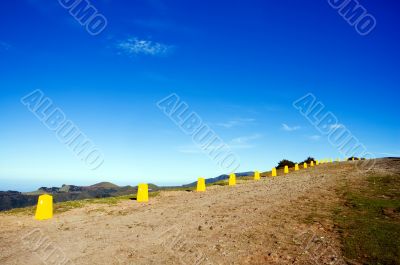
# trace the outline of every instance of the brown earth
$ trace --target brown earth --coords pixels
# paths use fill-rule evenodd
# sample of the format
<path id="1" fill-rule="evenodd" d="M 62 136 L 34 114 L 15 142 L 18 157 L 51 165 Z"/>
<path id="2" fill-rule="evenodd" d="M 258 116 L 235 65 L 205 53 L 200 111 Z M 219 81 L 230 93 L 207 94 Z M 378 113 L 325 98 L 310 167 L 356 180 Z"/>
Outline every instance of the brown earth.
<path id="1" fill-rule="evenodd" d="M 356 161 L 324 164 L 273 178 L 264 178 L 259 181 L 240 181 L 235 187 L 225 186 L 216 186 L 208 187 L 205 193 L 178 191 L 166 191 L 151 199 L 149 203 L 142 204 L 135 201 L 123 201 L 116 205 L 92 204 L 55 215 L 53 219 L 44 221 L 37 221 L 25 214 L 10 215 L 4 213 L 0 214 L 0 264 L 344 264 L 340 249 L 340 243 L 331 220 L 332 208 L 340 200 L 337 194 L 344 182 L 357 181 L 367 174 L 363 171 L 355 168 Z M 395 164 L 390 160 L 378 159 L 372 171 L 379 172 L 400 171 L 399 163 Z"/>

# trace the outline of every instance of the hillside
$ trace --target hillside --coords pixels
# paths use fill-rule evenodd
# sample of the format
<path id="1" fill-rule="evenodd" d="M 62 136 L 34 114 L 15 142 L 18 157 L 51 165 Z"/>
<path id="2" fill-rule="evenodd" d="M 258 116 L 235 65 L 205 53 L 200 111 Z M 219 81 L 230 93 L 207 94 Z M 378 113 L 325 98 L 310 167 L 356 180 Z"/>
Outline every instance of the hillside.
<path id="1" fill-rule="evenodd" d="M 63 202 L 87 199 L 102 198 L 114 197 L 128 195 L 134 196 L 137 191 L 137 186 L 121 186 L 108 182 L 102 182 L 89 186 L 65 185 L 65 184 L 60 187 L 41 187 L 36 191 L 23 193 L 16 191 L 0 191 L 0 211 L 36 205 L 38 196 L 45 193 L 52 194 L 54 202 Z M 192 183 L 179 186 L 161 187 L 154 184 L 149 184 L 149 188 L 151 191 L 166 190 L 174 190 L 184 188 L 194 188 L 197 182 L 192 182 Z M 206 179 L 206 184 L 211 184 L 219 181 L 228 179 L 229 175 L 221 175 L 221 176 Z M 243 173 L 237 173 L 238 178 L 254 174 L 251 172 L 245 172 Z"/>
<path id="2" fill-rule="evenodd" d="M 378 159 L 372 171 L 358 171 L 355 166 L 357 162 L 329 163 L 274 178 L 263 178 L 259 181 L 239 180 L 237 186 L 209 186 L 205 193 L 183 191 L 161 191 L 147 203 L 141 204 L 127 198 L 111 204 L 107 199 L 100 199 L 94 203 L 87 203 L 66 211 L 56 211 L 53 219 L 41 222 L 35 221 L 30 212 L 0 212 L 0 264 L 21 264 L 28 259 L 31 264 L 42 264 L 46 254 L 39 249 L 32 249 L 30 243 L 38 238 L 45 238 L 58 249 L 62 258 L 76 264 L 347 264 L 399 264 L 400 204 L 400 159 Z"/>
<path id="3" fill-rule="evenodd" d="M 47 193 L 52 195 L 54 202 L 61 202 L 97 198 L 103 198 L 119 196 L 133 194 L 137 192 L 137 187 L 127 186 L 121 187 L 111 183 L 103 182 L 89 186 L 64 185 L 61 187 L 42 187 L 37 190 L 38 191 L 23 193 L 15 191 L 0 192 L 0 211 L 29 206 L 36 205 L 38 196 L 41 194 Z"/>

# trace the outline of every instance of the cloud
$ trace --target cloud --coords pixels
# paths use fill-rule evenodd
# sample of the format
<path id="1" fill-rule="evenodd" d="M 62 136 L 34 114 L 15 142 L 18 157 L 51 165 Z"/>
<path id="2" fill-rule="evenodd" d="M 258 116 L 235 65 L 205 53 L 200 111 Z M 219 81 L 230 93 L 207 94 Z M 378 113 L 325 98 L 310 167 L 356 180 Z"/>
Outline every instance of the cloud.
<path id="1" fill-rule="evenodd" d="M 308 137 L 310 138 L 308 139 L 315 141 L 316 141 L 320 140 L 321 136 L 319 135 L 313 135 Z"/>
<path id="2" fill-rule="evenodd" d="M 230 141 L 229 146 L 233 149 L 242 149 L 251 148 L 255 146 L 251 143 L 251 142 L 262 137 L 262 135 L 260 134 L 252 134 L 254 135 L 244 136 L 238 137 L 233 139 Z"/>
<path id="3" fill-rule="evenodd" d="M 156 56 L 165 55 L 172 51 L 173 46 L 168 45 L 156 42 L 149 40 L 142 40 L 135 37 L 133 38 L 129 38 L 125 40 L 118 43 L 117 43 L 116 47 L 122 52 L 129 55 L 133 56 L 138 55 L 147 55 Z"/>
<path id="4" fill-rule="evenodd" d="M 254 122 L 255 120 L 256 119 L 248 118 L 237 118 L 239 119 L 234 119 L 226 122 L 220 123 L 215 124 L 218 126 L 220 126 L 226 128 L 231 128 L 233 127 L 246 125 Z"/>
<path id="5" fill-rule="evenodd" d="M 344 127 L 344 125 L 342 124 L 335 124 L 333 125 L 332 126 L 331 124 L 330 129 L 336 129 Z"/>
<path id="6" fill-rule="evenodd" d="M 291 131 L 295 131 L 300 129 L 302 127 L 298 126 L 295 126 L 291 127 L 284 123 L 282 125 L 282 129 L 289 132 Z"/>
<path id="7" fill-rule="evenodd" d="M 201 146 L 191 145 L 181 146 L 177 148 L 178 152 L 186 154 L 198 154 L 212 150 L 225 150 L 242 149 L 246 149 L 254 147 L 254 146 L 251 142 L 262 137 L 262 135 L 260 134 L 254 134 L 247 136 L 243 136 L 234 138 L 230 141 L 225 143 L 225 144 L 221 149 L 221 143 L 216 144 L 206 145 L 206 150 L 203 150 Z"/>
<path id="8" fill-rule="evenodd" d="M 197 154 L 202 153 L 202 149 L 194 145 L 190 145 L 192 146 L 181 146 L 177 148 L 178 152 L 186 154 Z"/>
<path id="9" fill-rule="evenodd" d="M 11 45 L 3 41 L 0 41 L 0 51 L 3 50 L 7 51 L 8 50 L 11 48 Z"/>
<path id="10" fill-rule="evenodd" d="M 386 153 L 384 152 L 376 153 L 374 154 L 378 154 L 390 157 L 400 157 L 400 151 L 397 151 L 393 153 Z"/>
<path id="11" fill-rule="evenodd" d="M 254 135 L 247 136 L 243 136 L 235 138 L 231 140 L 231 143 L 240 144 L 246 143 L 252 140 L 258 139 L 262 137 L 262 135 L 260 134 L 252 134 Z"/>

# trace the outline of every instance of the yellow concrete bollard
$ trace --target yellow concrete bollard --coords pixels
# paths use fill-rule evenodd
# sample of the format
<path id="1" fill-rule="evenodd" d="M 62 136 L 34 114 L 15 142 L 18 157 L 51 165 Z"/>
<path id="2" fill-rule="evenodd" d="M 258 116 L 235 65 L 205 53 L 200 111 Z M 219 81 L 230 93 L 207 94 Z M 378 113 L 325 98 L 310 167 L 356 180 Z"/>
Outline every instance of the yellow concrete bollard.
<path id="1" fill-rule="evenodd" d="M 229 179 L 229 186 L 233 186 L 236 185 L 236 177 L 235 173 L 231 173 L 233 174 L 230 174 Z"/>
<path id="2" fill-rule="evenodd" d="M 284 167 L 284 174 L 288 174 L 289 173 L 289 169 L 287 165 Z"/>
<path id="3" fill-rule="evenodd" d="M 197 187 L 197 192 L 204 192 L 206 190 L 205 179 L 203 178 L 198 178 Z"/>
<path id="4" fill-rule="evenodd" d="M 271 175 L 272 177 L 276 177 L 277 175 L 276 168 L 272 168 L 272 172 Z"/>
<path id="5" fill-rule="evenodd" d="M 311 161 L 310 166 L 313 167 L 314 165 L 314 161 Z"/>
<path id="6" fill-rule="evenodd" d="M 35 215 L 35 219 L 38 220 L 42 220 L 51 219 L 53 216 L 53 198 L 51 195 L 45 194 L 44 195 L 40 195 L 38 198 L 38 202 Z"/>
<path id="7" fill-rule="evenodd" d="M 354 157 L 353 156 L 352 161 L 355 161 Z"/>
<path id="8" fill-rule="evenodd" d="M 137 200 L 139 202 L 148 202 L 148 184 L 140 184 L 138 185 Z"/>
<path id="9" fill-rule="evenodd" d="M 260 180 L 260 172 L 259 171 L 255 171 L 254 174 L 254 180 Z"/>
<path id="10" fill-rule="evenodd" d="M 295 171 L 298 171 L 299 169 L 299 168 L 298 164 L 295 164 Z"/>
<path id="11" fill-rule="evenodd" d="M 307 163 L 304 163 L 303 166 L 304 169 L 307 169 Z"/>

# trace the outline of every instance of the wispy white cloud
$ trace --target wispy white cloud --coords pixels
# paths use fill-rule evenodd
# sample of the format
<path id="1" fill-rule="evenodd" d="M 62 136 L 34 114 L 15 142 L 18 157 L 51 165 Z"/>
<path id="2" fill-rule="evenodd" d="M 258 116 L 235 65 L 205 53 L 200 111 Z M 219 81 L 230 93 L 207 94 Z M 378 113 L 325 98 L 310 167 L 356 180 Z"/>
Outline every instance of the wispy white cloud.
<path id="1" fill-rule="evenodd" d="M 251 118 L 240 118 L 236 119 L 230 120 L 226 122 L 216 123 L 217 126 L 220 126 L 226 128 L 231 128 L 233 127 L 246 125 L 251 123 L 255 122 L 255 119 Z"/>
<path id="2" fill-rule="evenodd" d="M 0 52 L 1 50 L 5 51 L 4 50 L 6 51 L 10 49 L 11 47 L 11 45 L 10 44 L 3 41 L 0 41 Z"/>
<path id="3" fill-rule="evenodd" d="M 202 152 L 201 148 L 198 147 L 194 145 L 190 145 L 188 146 L 180 146 L 177 148 L 178 152 L 186 154 L 197 154 L 202 153 Z"/>
<path id="4" fill-rule="evenodd" d="M 298 126 L 292 126 L 292 127 L 284 123 L 282 125 L 282 129 L 286 131 L 295 131 L 300 129 L 302 127 Z"/>
<path id="5" fill-rule="evenodd" d="M 230 141 L 229 146 L 233 149 L 243 149 L 250 148 L 254 147 L 254 144 L 251 142 L 258 139 L 262 137 L 262 135 L 260 134 L 253 134 L 248 136 L 243 136 L 235 138 Z"/>
<path id="6" fill-rule="evenodd" d="M 319 135 L 313 135 L 308 137 L 310 138 L 308 139 L 315 141 L 317 141 L 321 139 L 321 136 Z"/>
<path id="7" fill-rule="evenodd" d="M 207 145 L 206 149 L 209 150 L 223 150 L 232 149 L 230 150 L 237 149 L 246 149 L 253 148 L 254 146 L 253 141 L 258 139 L 262 137 L 262 135 L 260 134 L 252 134 L 252 135 L 237 137 L 226 143 L 226 144 L 223 148 L 222 146 L 217 144 Z M 194 145 L 186 145 L 184 146 L 180 146 L 177 148 L 178 152 L 185 154 L 199 154 L 203 152 L 202 148 L 198 146 Z"/>
<path id="8" fill-rule="evenodd" d="M 400 157 L 400 151 L 397 151 L 393 153 L 388 153 L 384 152 L 374 153 L 374 155 L 380 155 L 394 157 Z"/>
<path id="9" fill-rule="evenodd" d="M 335 124 L 333 125 L 332 126 L 331 124 L 330 129 L 336 129 L 344 127 L 344 125 L 342 124 Z"/>
<path id="10" fill-rule="evenodd" d="M 160 43 L 149 40 L 142 40 L 135 37 L 133 38 L 129 38 L 123 41 L 118 42 L 116 46 L 120 51 L 124 53 L 132 56 L 139 55 L 147 55 L 156 56 L 165 55 L 171 52 L 173 46 Z"/>

